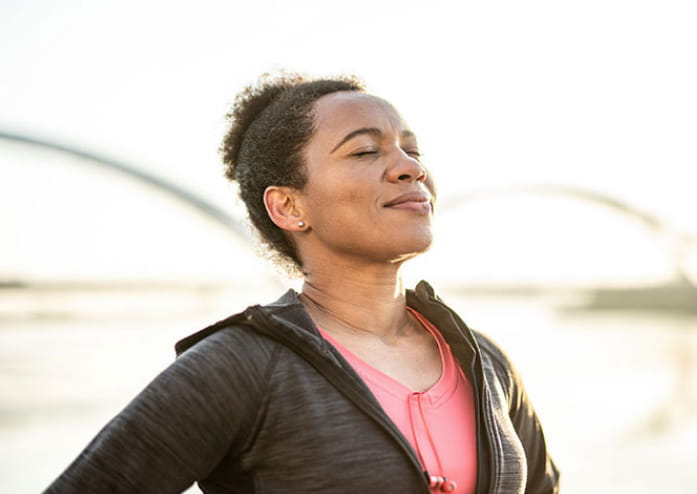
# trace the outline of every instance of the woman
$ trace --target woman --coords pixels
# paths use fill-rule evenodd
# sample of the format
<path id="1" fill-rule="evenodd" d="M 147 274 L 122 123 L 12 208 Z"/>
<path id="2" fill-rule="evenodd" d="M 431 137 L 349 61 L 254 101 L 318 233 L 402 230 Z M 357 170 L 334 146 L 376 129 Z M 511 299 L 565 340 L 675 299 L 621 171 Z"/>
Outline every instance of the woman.
<path id="1" fill-rule="evenodd" d="M 302 273 L 304 284 L 300 295 L 291 290 L 271 305 L 251 307 L 177 343 L 178 359 L 112 420 L 47 492 L 180 492 L 196 481 L 206 493 L 252 493 L 375 492 L 558 493 L 558 472 L 547 452 L 541 427 L 517 376 L 503 353 L 487 337 L 472 331 L 423 282 L 413 291 L 403 289 L 399 270 L 405 261 L 427 250 L 432 241 L 433 181 L 421 162 L 416 138 L 391 104 L 368 93 L 354 79 L 308 80 L 293 75 L 264 79 L 239 94 L 230 115 L 232 123 L 222 147 L 228 177 L 236 180 L 253 224 L 280 261 Z"/>

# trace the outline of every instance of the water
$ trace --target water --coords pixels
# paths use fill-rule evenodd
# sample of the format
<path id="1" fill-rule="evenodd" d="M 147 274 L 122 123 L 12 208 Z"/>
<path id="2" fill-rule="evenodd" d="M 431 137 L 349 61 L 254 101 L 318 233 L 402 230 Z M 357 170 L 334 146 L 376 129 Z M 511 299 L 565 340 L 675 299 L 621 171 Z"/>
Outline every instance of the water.
<path id="1" fill-rule="evenodd" d="M 523 375 L 529 393 L 543 421 L 551 450 L 563 473 L 563 492 L 569 494 L 606 493 L 697 493 L 697 317 L 685 314 L 641 312 L 592 312 L 555 309 L 549 300 L 517 297 L 446 297 L 470 325 L 488 333 L 505 348 Z M 10 309 L 19 307 L 22 293 L 4 295 L 0 304 L 0 492 L 38 493 L 64 469 L 94 435 L 116 413 L 174 357 L 174 341 L 250 303 L 267 301 L 275 297 L 252 294 L 215 293 L 52 294 L 53 310 L 41 312 Z M 71 307 L 71 313 L 59 311 L 59 307 Z"/>

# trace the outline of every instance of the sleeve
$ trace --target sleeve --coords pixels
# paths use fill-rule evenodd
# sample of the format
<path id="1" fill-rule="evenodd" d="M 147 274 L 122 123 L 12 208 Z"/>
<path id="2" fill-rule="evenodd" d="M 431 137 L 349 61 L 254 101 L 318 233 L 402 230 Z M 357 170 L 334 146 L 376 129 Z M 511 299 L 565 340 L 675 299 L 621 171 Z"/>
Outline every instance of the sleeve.
<path id="1" fill-rule="evenodd" d="M 250 435 L 255 418 L 262 408 L 264 374 L 272 361 L 268 349 L 259 343 L 255 349 L 238 343 L 244 332 L 223 330 L 207 338 L 183 354 L 158 376 L 106 425 L 74 461 L 46 490 L 46 494 L 81 493 L 178 493 L 187 489 L 193 482 L 207 477 L 225 455 L 243 448 Z"/>
<path id="2" fill-rule="evenodd" d="M 497 367 L 497 374 L 503 378 L 508 398 L 510 419 L 521 442 L 525 453 L 528 471 L 525 494 L 558 494 L 560 488 L 559 481 L 560 473 L 549 453 L 541 423 L 527 394 L 520 375 L 505 352 L 490 339 L 478 332 L 478 340 L 481 346 L 485 348 L 492 357 Z"/>

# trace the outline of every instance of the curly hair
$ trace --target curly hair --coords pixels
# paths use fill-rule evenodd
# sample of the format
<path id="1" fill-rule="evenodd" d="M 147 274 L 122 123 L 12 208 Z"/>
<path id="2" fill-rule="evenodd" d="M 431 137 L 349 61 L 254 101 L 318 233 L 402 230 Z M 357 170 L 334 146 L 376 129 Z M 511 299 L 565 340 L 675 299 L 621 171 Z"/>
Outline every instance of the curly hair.
<path id="1" fill-rule="evenodd" d="M 363 84 L 353 76 L 344 76 L 328 79 L 309 79 L 297 74 L 263 75 L 257 82 L 248 86 L 236 96 L 231 111 L 226 115 L 230 125 L 220 148 L 227 178 L 238 183 L 239 195 L 246 207 L 250 220 L 264 244 L 271 248 L 270 257 L 290 272 L 298 273 L 303 266 L 292 239 L 269 218 L 263 199 L 266 188 L 271 185 L 288 186 L 301 190 L 307 182 L 302 154 L 303 148 L 313 135 L 315 128 L 314 104 L 321 96 L 342 91 L 365 91 Z"/>

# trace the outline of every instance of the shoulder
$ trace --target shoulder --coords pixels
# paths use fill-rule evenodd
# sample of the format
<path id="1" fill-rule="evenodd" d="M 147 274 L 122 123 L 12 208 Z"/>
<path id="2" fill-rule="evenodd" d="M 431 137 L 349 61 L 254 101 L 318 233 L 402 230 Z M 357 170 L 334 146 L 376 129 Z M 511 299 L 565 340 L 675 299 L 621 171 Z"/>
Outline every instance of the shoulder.
<path id="1" fill-rule="evenodd" d="M 205 334 L 195 333 L 187 346 L 177 344 L 177 356 L 174 365 L 187 372 L 202 376 L 212 376 L 217 380 L 233 377 L 238 380 L 241 376 L 254 376 L 260 378 L 269 372 L 268 368 L 273 364 L 279 345 L 275 342 L 247 326 L 233 323 L 219 326 L 215 331 Z"/>
<path id="2" fill-rule="evenodd" d="M 236 347 L 235 343 L 258 341 L 265 341 L 269 344 L 269 339 L 255 329 L 256 325 L 252 320 L 252 313 L 264 312 L 269 315 L 274 313 L 278 314 L 291 309 L 297 310 L 298 302 L 296 293 L 291 289 L 273 303 L 263 305 L 253 305 L 248 307 L 243 311 L 232 315 L 216 322 L 178 341 L 175 345 L 175 349 L 178 356 L 197 345 L 200 349 L 210 346 L 229 346 Z M 204 347 L 199 345 L 205 342 Z"/>
<path id="3" fill-rule="evenodd" d="M 494 378 L 500 382 L 509 399 L 514 395 L 517 387 L 521 385 L 519 375 L 511 359 L 504 349 L 493 339 L 489 335 L 477 330 L 471 330 L 479 347 L 485 374 L 492 374 Z"/>
<path id="4" fill-rule="evenodd" d="M 503 371 L 510 372 L 513 366 L 510 358 L 503 348 L 490 336 L 476 329 L 471 329 L 472 332 L 483 356 Z"/>
<path id="5" fill-rule="evenodd" d="M 243 324 L 230 323 L 216 327 L 214 331 L 203 334 L 208 328 L 193 334 L 179 341 L 175 346 L 178 358 L 182 358 L 188 355 L 199 354 L 224 355 L 232 355 L 241 351 L 264 352 L 268 351 L 274 346 L 272 340 L 257 331 L 253 328 Z"/>

